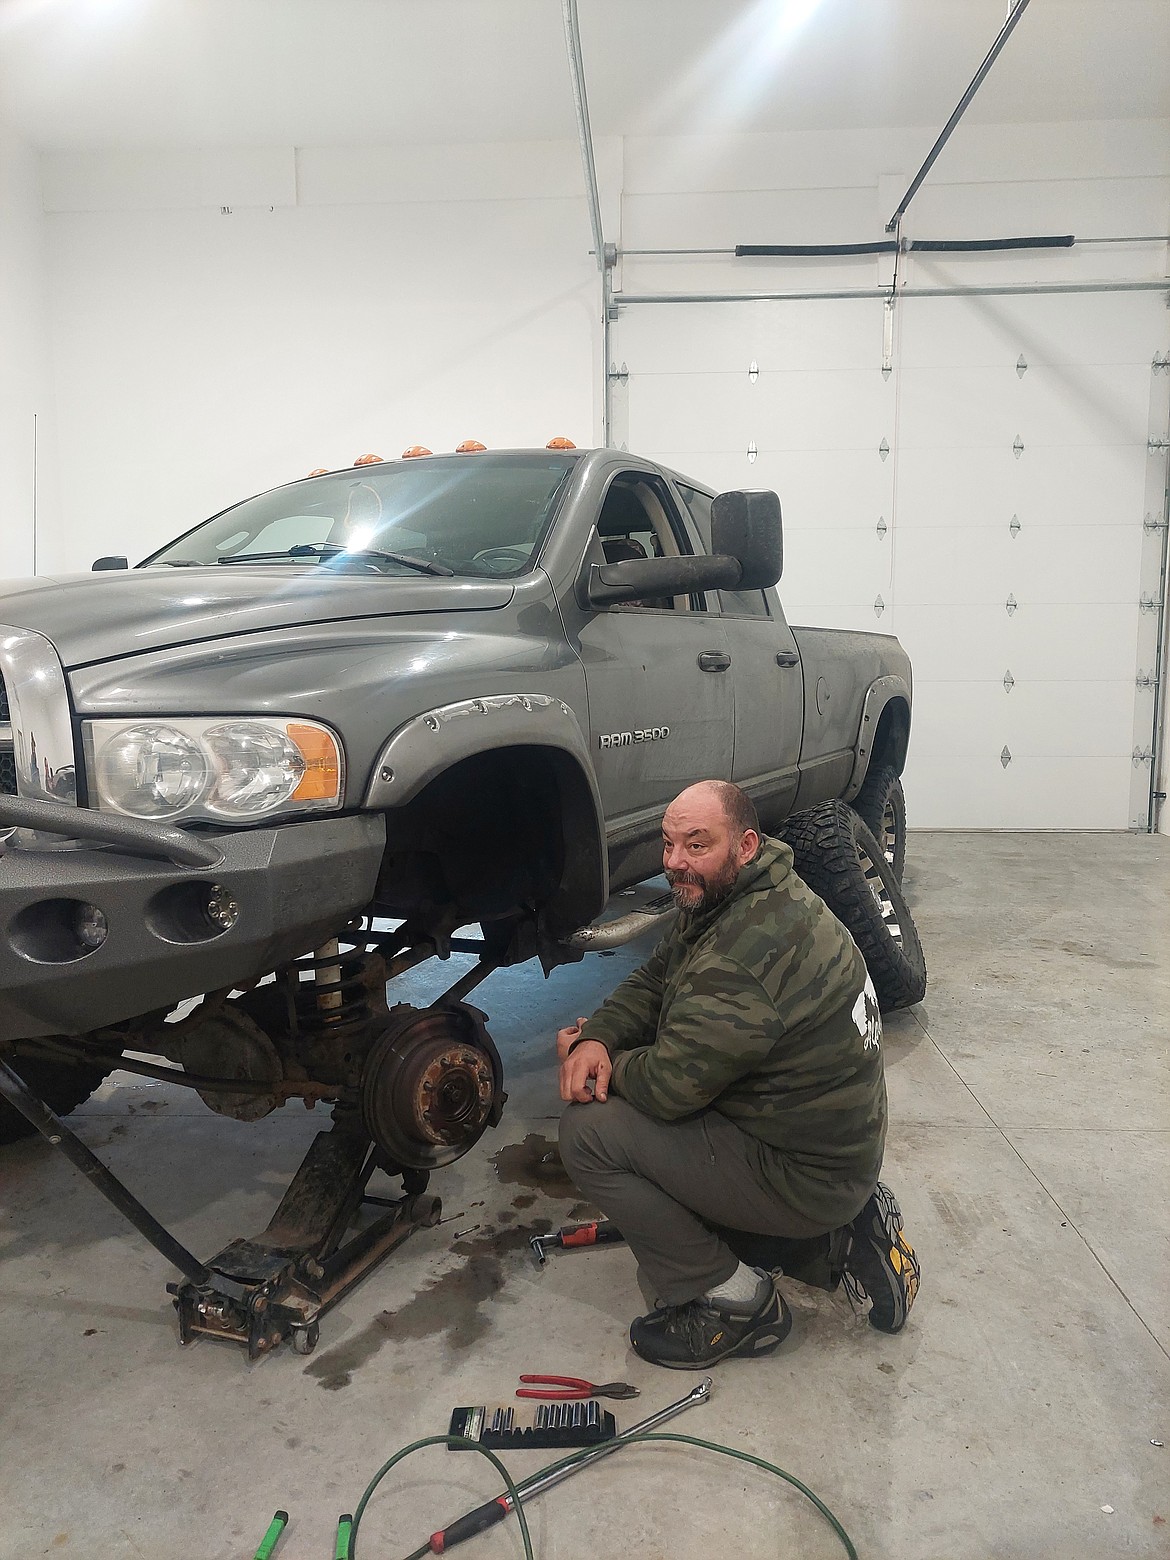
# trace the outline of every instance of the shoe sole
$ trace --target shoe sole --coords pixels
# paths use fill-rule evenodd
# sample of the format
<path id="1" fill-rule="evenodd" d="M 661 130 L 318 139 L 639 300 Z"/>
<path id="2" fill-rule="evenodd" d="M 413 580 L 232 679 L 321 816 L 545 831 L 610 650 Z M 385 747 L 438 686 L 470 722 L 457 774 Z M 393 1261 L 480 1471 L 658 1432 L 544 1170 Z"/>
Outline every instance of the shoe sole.
<path id="1" fill-rule="evenodd" d="M 777 1293 L 779 1312 L 777 1319 L 764 1321 L 729 1348 L 700 1362 L 660 1359 L 642 1355 L 631 1338 L 631 1348 L 649 1363 L 666 1368 L 695 1371 L 704 1371 L 728 1358 L 748 1356 L 758 1358 L 773 1352 L 787 1338 L 792 1326 L 792 1315 L 782 1297 Z"/>
<path id="2" fill-rule="evenodd" d="M 905 1290 L 905 1305 L 896 1302 L 894 1319 L 889 1325 L 875 1321 L 873 1307 L 874 1298 L 868 1286 L 863 1285 L 871 1299 L 870 1325 L 887 1334 L 895 1334 L 904 1327 L 920 1285 L 921 1265 L 911 1245 L 903 1236 L 904 1221 L 893 1194 L 879 1182 L 874 1195 L 878 1216 L 870 1222 L 874 1233 L 873 1244 L 881 1248 L 873 1253 L 882 1267 L 883 1277 L 890 1291 L 896 1292 L 900 1286 Z"/>

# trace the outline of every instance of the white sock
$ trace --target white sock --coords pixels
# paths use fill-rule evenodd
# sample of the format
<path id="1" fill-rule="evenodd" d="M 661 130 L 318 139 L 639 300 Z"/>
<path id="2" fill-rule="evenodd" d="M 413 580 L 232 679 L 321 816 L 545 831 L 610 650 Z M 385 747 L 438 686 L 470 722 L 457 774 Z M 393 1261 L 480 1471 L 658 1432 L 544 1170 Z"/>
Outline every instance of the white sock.
<path id="1" fill-rule="evenodd" d="M 705 1294 L 705 1299 L 728 1302 L 734 1304 L 745 1304 L 754 1300 L 763 1281 L 760 1274 L 752 1267 L 740 1262 L 734 1273 L 725 1281 Z"/>

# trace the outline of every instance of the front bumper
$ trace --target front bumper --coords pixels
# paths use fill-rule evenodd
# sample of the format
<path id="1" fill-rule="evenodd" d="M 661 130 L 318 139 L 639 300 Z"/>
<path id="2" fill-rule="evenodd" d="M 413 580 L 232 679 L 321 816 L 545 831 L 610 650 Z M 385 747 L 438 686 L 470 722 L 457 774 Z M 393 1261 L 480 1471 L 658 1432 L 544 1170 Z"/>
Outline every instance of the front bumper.
<path id="1" fill-rule="evenodd" d="M 215 847 L 221 861 L 185 866 L 163 859 L 142 859 L 115 844 L 46 849 L 44 834 L 14 834 L 0 851 L 0 1041 L 52 1034 L 80 1034 L 220 988 L 242 985 L 321 944 L 371 901 L 384 849 L 385 827 L 381 814 L 360 814 L 252 830 L 190 836 Z M 109 933 L 91 953 L 51 935 L 62 901 L 95 906 L 105 917 Z M 228 931 L 203 924 L 184 909 L 212 884 L 226 890 L 238 907 L 238 918 Z M 70 814 L 83 832 L 86 809 Z M 0 798 L 0 830 L 4 827 L 5 798 Z"/>

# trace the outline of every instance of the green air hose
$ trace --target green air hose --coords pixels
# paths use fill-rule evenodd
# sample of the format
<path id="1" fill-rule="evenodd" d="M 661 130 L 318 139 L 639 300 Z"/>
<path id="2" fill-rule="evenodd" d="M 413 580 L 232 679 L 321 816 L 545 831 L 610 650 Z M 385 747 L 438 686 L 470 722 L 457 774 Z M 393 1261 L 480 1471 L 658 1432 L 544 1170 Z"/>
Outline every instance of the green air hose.
<path id="1" fill-rule="evenodd" d="M 439 1435 L 418 1440 L 397 1451 L 378 1471 L 367 1486 L 354 1512 L 348 1550 L 345 1560 L 356 1560 L 359 1524 L 371 1497 L 384 1476 L 398 1463 L 416 1451 L 436 1444 L 473 1450 L 487 1457 L 501 1475 L 519 1522 L 526 1560 L 535 1560 L 521 1496 L 514 1481 L 498 1457 L 481 1443 L 457 1436 Z M 796 1477 L 779 1467 L 751 1454 L 699 1438 L 675 1433 L 652 1432 L 627 1437 L 628 1443 L 660 1441 L 680 1443 L 720 1454 L 753 1465 L 789 1483 L 817 1507 L 841 1541 L 849 1560 L 859 1560 L 855 1546 L 841 1523 L 819 1497 Z M 582 1460 L 587 1451 L 560 1460 L 530 1476 L 534 1480 Z M 429 1540 L 407 1560 L 420 1560 L 431 1552 Z"/>

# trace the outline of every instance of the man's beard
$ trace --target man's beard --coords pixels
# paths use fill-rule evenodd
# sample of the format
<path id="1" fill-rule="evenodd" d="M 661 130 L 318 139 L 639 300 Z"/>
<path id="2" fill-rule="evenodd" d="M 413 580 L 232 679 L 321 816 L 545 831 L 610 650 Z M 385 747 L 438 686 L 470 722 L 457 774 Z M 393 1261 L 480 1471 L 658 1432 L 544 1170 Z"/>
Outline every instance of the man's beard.
<path id="1" fill-rule="evenodd" d="M 678 871 L 667 870 L 665 874 L 672 891 L 678 909 L 691 914 L 701 914 L 716 907 L 728 898 L 737 880 L 740 868 L 736 861 L 734 851 L 730 851 L 722 867 L 705 878 L 690 870 Z M 701 898 L 690 902 L 681 897 L 678 890 L 688 886 L 701 888 Z"/>

